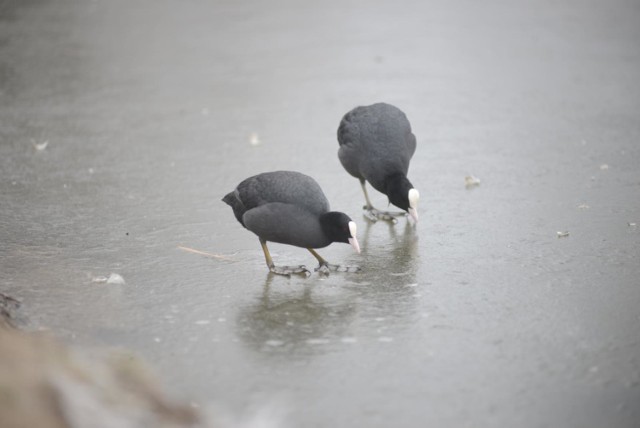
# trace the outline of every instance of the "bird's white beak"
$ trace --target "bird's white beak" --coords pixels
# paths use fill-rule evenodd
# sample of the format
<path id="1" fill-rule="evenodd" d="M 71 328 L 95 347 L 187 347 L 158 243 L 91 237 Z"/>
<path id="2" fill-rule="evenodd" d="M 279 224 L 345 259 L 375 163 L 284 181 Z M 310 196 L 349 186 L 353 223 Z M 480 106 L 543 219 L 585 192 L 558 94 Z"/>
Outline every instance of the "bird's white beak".
<path id="1" fill-rule="evenodd" d="M 357 253 L 360 253 L 360 247 L 358 241 L 356 237 L 356 232 L 357 228 L 355 222 L 351 221 L 350 223 L 349 221 L 349 228 L 351 237 L 347 239 L 349 243 Z"/>
<path id="2" fill-rule="evenodd" d="M 408 195 L 409 202 L 410 208 L 409 206 L 408 212 L 413 221 L 417 223 L 419 218 L 417 208 L 418 203 L 419 199 L 419 194 L 418 190 L 411 188 Z"/>

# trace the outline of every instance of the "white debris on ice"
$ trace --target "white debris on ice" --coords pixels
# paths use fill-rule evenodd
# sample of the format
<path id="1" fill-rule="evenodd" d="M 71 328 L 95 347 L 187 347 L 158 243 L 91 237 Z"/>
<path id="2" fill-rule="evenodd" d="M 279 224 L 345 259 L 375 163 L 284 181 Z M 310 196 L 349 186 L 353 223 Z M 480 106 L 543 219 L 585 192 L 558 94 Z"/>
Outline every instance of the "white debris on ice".
<path id="1" fill-rule="evenodd" d="M 107 280 L 107 284 L 125 284 L 125 282 L 124 278 L 120 275 L 116 273 L 111 273 L 108 279 Z"/>
<path id="2" fill-rule="evenodd" d="M 465 185 L 468 189 L 469 188 L 481 185 L 480 184 L 480 179 L 476 177 L 472 176 L 466 176 L 465 179 Z"/>
<path id="3" fill-rule="evenodd" d="M 558 231 L 557 233 L 557 237 L 560 238 L 568 237 L 569 236 L 569 232 L 567 231 Z"/>
<path id="4" fill-rule="evenodd" d="M 95 283 L 119 284 L 125 284 L 125 282 L 124 278 L 120 275 L 116 273 L 111 273 L 108 277 L 104 276 L 96 276 L 92 278 L 92 282 Z"/>
<path id="5" fill-rule="evenodd" d="M 260 140 L 257 133 L 255 132 L 254 132 L 250 134 L 250 136 L 249 140 L 251 145 L 256 146 L 260 144 Z"/>
<path id="6" fill-rule="evenodd" d="M 36 150 L 38 151 L 42 151 L 46 149 L 49 143 L 49 141 L 47 140 L 41 143 L 37 143 L 33 142 L 33 144 Z"/>

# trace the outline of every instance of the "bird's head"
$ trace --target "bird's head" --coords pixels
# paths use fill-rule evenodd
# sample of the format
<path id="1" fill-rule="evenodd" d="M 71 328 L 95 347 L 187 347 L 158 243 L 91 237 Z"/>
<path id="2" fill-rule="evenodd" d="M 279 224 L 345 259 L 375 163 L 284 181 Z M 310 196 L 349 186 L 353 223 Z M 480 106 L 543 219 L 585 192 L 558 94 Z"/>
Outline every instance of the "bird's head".
<path id="1" fill-rule="evenodd" d="M 386 192 L 390 203 L 408 212 L 412 219 L 416 222 L 418 221 L 418 211 L 419 193 L 404 175 L 397 175 L 391 177 L 386 180 Z"/>
<path id="2" fill-rule="evenodd" d="M 360 253 L 360 247 L 356 235 L 356 223 L 348 216 L 341 212 L 329 212 L 322 215 L 320 219 L 323 230 L 332 242 L 338 242 L 349 243 L 357 253 Z"/>

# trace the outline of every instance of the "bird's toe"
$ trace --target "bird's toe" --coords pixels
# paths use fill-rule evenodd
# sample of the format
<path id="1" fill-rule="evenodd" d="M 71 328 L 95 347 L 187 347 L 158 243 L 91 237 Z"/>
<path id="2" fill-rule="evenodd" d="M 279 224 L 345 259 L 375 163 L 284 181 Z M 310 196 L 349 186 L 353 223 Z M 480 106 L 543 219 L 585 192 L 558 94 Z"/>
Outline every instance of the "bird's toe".
<path id="1" fill-rule="evenodd" d="M 366 206 L 362 208 L 366 211 L 364 211 L 364 216 L 370 220 L 374 222 L 381 220 L 390 222 L 394 224 L 398 223 L 397 217 L 405 216 L 405 212 L 393 212 L 381 211 L 375 208 Z"/>
<path id="2" fill-rule="evenodd" d="M 336 271 L 339 272 L 353 273 L 357 272 L 361 272 L 362 269 L 358 266 L 344 266 L 340 265 L 339 267 L 338 265 Z"/>
<path id="3" fill-rule="evenodd" d="M 320 264 L 319 266 L 315 268 L 315 272 L 317 272 L 324 275 L 329 275 L 331 269 L 329 264 Z"/>
<path id="4" fill-rule="evenodd" d="M 348 272 L 346 273 L 355 272 L 360 272 L 361 268 L 357 266 L 349 266 L 337 265 L 328 263 L 324 263 L 315 268 L 316 272 L 327 275 L 332 271 L 335 272 Z"/>
<path id="5" fill-rule="evenodd" d="M 270 271 L 276 274 L 286 276 L 291 276 L 292 274 L 303 275 L 308 277 L 311 273 L 303 264 L 298 266 L 270 266 Z"/>

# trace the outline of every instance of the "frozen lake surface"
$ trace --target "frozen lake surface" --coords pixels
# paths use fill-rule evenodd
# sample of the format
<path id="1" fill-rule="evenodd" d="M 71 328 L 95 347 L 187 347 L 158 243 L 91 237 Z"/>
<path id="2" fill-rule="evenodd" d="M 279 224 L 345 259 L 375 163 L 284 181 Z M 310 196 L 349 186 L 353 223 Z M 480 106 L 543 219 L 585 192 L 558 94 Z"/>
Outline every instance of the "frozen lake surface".
<path id="1" fill-rule="evenodd" d="M 640 140 L 640 10 L 636 1 L 536 1 L 525 4 L 502 1 L 322 2 L 150 1 L 10 0 L 0 3 L 0 290 L 21 299 L 30 328 L 48 328 L 71 344 L 128 348 L 143 355 L 182 398 L 235 415 L 266 412 L 285 427 L 637 427 L 640 418 Z M 268 274 L 257 238 L 239 225 L 221 197 L 250 174 L 279 169 L 300 170 L 319 181 L 334 209 L 346 212 L 358 223 L 362 255 L 339 243 L 319 251 L 329 262 L 361 265 L 363 273 L 285 279 Z M 343 170 L 337 158 L 336 128 L 344 112 L 379 100 L 403 108 L 419 141 L 408 176 L 421 193 L 419 225 L 370 223 L 363 216 L 360 184 Z M 273 244 L 275 263 L 316 265 L 306 250 Z M 94 282 L 94 278 L 120 274 L 125 284 Z M 179 245 L 229 258 L 217 259 L 182 251 Z M 465 188 L 467 175 L 479 177 L 480 186 Z M 378 206 L 387 205 L 382 195 L 371 193 Z"/>

